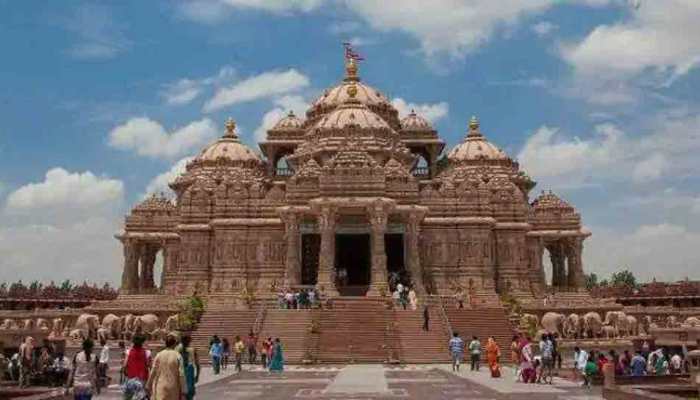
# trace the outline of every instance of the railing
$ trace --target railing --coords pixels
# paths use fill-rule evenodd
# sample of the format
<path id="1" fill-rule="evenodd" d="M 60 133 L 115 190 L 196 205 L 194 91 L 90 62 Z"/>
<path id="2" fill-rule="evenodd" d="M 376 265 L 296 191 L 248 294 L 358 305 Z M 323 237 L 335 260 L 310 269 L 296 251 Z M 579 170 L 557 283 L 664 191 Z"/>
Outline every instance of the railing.
<path id="1" fill-rule="evenodd" d="M 430 296 L 430 297 L 437 298 L 438 304 L 438 309 L 439 313 L 444 325 L 447 329 L 448 333 L 448 337 L 452 338 L 453 332 L 453 331 L 445 310 L 444 302 L 443 301 L 443 297 L 439 295 Z"/>

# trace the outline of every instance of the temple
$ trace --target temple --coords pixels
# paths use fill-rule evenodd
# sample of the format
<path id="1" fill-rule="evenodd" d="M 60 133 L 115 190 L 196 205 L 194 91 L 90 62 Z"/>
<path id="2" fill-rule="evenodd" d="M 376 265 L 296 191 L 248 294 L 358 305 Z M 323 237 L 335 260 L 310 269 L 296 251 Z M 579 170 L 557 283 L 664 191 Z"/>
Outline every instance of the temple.
<path id="1" fill-rule="evenodd" d="M 403 275 L 420 294 L 450 295 L 461 290 L 488 296 L 500 294 L 537 298 L 548 290 L 574 292 L 583 288 L 582 245 L 588 236 L 575 209 L 550 191 L 529 200 L 535 182 L 502 150 L 487 140 L 476 117 L 471 117 L 462 142 L 445 153 L 445 144 L 429 121 L 414 112 L 403 118 L 382 93 L 360 80 L 357 61 L 346 59 L 344 79 L 315 100 L 302 120 L 291 112 L 267 132 L 267 139 L 259 144 L 262 155 L 240 142 L 233 119 L 226 122 L 224 135 L 201 151 L 170 185 L 176 195 L 175 201 L 154 196 L 137 205 L 126 218 L 124 231 L 116 236 L 123 243 L 124 261 L 121 294 L 133 294 L 267 296 L 285 287 L 314 286 L 325 295 L 381 296 L 387 294 L 390 273 Z M 545 274 L 544 251 L 551 257 L 551 274 Z M 156 285 L 156 259 L 162 255 L 162 271 Z"/>

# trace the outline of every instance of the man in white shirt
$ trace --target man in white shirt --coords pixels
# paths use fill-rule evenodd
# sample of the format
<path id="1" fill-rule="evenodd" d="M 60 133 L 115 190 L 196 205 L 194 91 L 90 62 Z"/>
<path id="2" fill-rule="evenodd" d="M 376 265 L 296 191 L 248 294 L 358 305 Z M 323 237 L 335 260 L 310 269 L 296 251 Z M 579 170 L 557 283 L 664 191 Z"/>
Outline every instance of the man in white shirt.
<path id="1" fill-rule="evenodd" d="M 108 366 L 110 358 L 110 349 L 105 339 L 101 339 L 100 344 L 102 347 L 100 352 L 99 361 L 99 366 L 98 375 L 101 380 L 106 380 L 107 376 Z"/>
<path id="2" fill-rule="evenodd" d="M 682 363 L 683 361 L 681 356 L 677 353 L 675 353 L 671 358 L 671 369 L 673 374 L 678 374 L 682 373 Z"/>
<path id="3" fill-rule="evenodd" d="M 582 377 L 586 364 L 588 360 L 588 353 L 578 347 L 574 347 L 574 375 L 578 380 L 578 377 Z"/>

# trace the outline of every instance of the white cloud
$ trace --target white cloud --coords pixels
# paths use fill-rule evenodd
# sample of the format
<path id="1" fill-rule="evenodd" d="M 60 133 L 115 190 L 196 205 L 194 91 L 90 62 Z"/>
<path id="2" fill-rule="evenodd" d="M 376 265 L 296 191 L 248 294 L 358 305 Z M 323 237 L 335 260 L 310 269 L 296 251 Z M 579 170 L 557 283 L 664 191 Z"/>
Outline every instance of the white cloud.
<path id="1" fill-rule="evenodd" d="M 224 66 L 215 75 L 199 79 L 184 78 L 172 83 L 165 85 L 161 95 L 168 105 L 181 105 L 188 104 L 201 95 L 203 91 L 209 87 L 213 86 L 217 87 L 228 83 L 236 77 L 236 70 L 229 66 Z"/>
<path id="2" fill-rule="evenodd" d="M 211 99 L 206 102 L 203 108 L 203 112 L 212 112 L 231 105 L 285 94 L 301 89 L 309 85 L 309 78 L 294 69 L 290 69 L 286 71 L 270 71 L 246 79 L 237 83 L 232 86 L 219 89 Z"/>
<path id="3" fill-rule="evenodd" d="M 381 31 L 401 31 L 415 37 L 420 43 L 422 51 L 428 56 L 444 53 L 453 57 L 462 57 L 483 45 L 496 33 L 503 28 L 515 24 L 522 18 L 542 12 L 556 3 L 551 0 L 504 0 L 500 1 L 486 0 L 463 1 L 445 0 L 403 0 L 399 8 L 395 3 L 382 0 L 349 0 L 345 1 L 347 7 L 369 23 L 371 27 Z"/>
<path id="4" fill-rule="evenodd" d="M 0 227 L 0 271 L 0 281 L 23 279 L 25 281 L 70 279 L 79 281 L 88 280 L 94 282 L 108 281 L 117 283 L 121 268 L 121 252 L 118 242 L 112 237 L 121 223 L 120 215 L 123 206 L 124 184 L 119 180 L 98 176 L 91 172 L 69 172 L 62 168 L 54 168 L 46 172 L 43 182 L 29 183 L 10 193 L 2 209 L 2 223 Z"/>
<path id="5" fill-rule="evenodd" d="M 191 161 L 194 157 L 186 157 L 176 162 L 169 170 L 158 175 L 149 182 L 146 188 L 145 193 L 142 197 L 146 197 L 153 194 L 166 193 L 171 193 L 171 189 L 169 188 L 168 184 L 175 180 L 178 176 L 185 172 L 187 163 Z"/>
<path id="6" fill-rule="evenodd" d="M 96 176 L 92 172 L 72 173 L 62 168 L 54 168 L 47 171 L 43 182 L 30 183 L 21 187 L 9 194 L 6 200 L 5 212 L 9 214 L 29 214 L 38 212 L 45 213 L 62 212 L 69 208 L 76 211 L 94 209 L 120 202 L 124 191 L 123 183 L 119 180 Z"/>
<path id="7" fill-rule="evenodd" d="M 68 49 L 68 54 L 75 58 L 83 60 L 103 60 L 113 58 L 119 54 L 128 50 L 132 43 L 123 33 L 124 27 L 114 21 L 112 14 L 107 7 L 96 4 L 86 4 L 77 8 L 73 16 L 63 23 L 65 29 L 76 34 L 78 41 Z"/>
<path id="8" fill-rule="evenodd" d="M 284 96 L 274 100 L 275 107 L 264 114 L 260 125 L 256 129 L 254 133 L 255 140 L 259 142 L 266 139 L 267 131 L 270 129 L 291 110 L 301 119 L 303 119 L 304 113 L 311 106 L 300 96 L 292 95 L 294 96 Z"/>
<path id="9" fill-rule="evenodd" d="M 112 147 L 123 150 L 132 150 L 143 156 L 172 158 L 189 152 L 212 140 L 217 135 L 217 128 L 214 122 L 207 118 L 192 122 L 185 126 L 175 129 L 169 134 L 159 122 L 143 117 L 129 119 L 126 123 L 114 128 L 109 134 L 109 143 Z"/>
<path id="10" fill-rule="evenodd" d="M 186 18 L 200 23 L 213 24 L 223 22 L 235 10 L 259 10 L 284 15 L 293 15 L 300 12 L 304 13 L 312 11 L 318 8 L 322 4 L 322 0 L 189 0 L 180 3 L 178 8 L 179 14 Z"/>
<path id="11" fill-rule="evenodd" d="M 548 21 L 542 21 L 530 27 L 537 35 L 541 37 L 546 36 L 554 31 L 558 29 L 558 25 Z"/>
<path id="12" fill-rule="evenodd" d="M 674 177 L 693 176 L 700 166 L 700 160 L 696 155 L 700 149 L 700 114 L 687 114 L 661 113 L 647 128 L 643 134 L 633 136 L 610 124 L 597 125 L 594 134 L 584 139 L 562 135 L 556 128 L 542 126 L 529 137 L 517 157 L 524 169 L 533 176 L 549 185 L 573 187 L 608 181 L 629 181 L 630 175 L 635 183 L 649 183 L 670 175 Z"/>
<path id="13" fill-rule="evenodd" d="M 394 98 L 391 102 L 398 112 L 400 117 L 402 118 L 409 114 L 413 109 L 419 115 L 434 123 L 446 116 L 449 111 L 449 106 L 447 102 L 429 103 L 415 103 L 407 102 L 401 98 Z"/>
<path id="14" fill-rule="evenodd" d="M 665 2 L 651 1 L 631 5 L 630 18 L 610 25 L 601 25 L 592 30 L 583 40 L 562 45 L 560 51 L 562 58 L 573 67 L 575 76 L 574 89 L 575 94 L 583 96 L 592 102 L 604 104 L 627 103 L 638 101 L 640 93 L 639 88 L 651 85 L 659 87 L 669 85 L 676 79 L 686 74 L 700 62 L 700 42 L 694 39 L 700 35 L 700 25 L 696 23 L 700 18 L 700 2 L 693 0 L 670 0 Z"/>
<path id="15" fill-rule="evenodd" d="M 665 280 L 678 280 L 683 279 L 687 276 L 693 279 L 700 279 L 696 268 L 697 250 L 700 246 L 700 233 L 691 231 L 682 226 L 665 222 L 657 224 L 642 225 L 630 232 L 607 229 L 602 227 L 591 228 L 593 235 L 584 244 L 584 257 L 585 269 L 606 276 L 620 269 L 629 268 L 640 278 L 646 281 L 655 278 Z"/>

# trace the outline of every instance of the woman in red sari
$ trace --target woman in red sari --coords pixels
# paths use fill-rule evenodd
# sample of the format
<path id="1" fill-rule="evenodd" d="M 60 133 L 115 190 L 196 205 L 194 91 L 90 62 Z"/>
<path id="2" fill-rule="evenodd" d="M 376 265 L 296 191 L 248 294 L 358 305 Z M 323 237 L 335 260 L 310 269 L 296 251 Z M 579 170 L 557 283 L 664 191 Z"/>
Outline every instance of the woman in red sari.
<path id="1" fill-rule="evenodd" d="M 496 342 L 493 337 L 489 337 L 487 342 L 486 349 L 487 360 L 491 376 L 495 378 L 500 377 L 500 367 L 498 363 L 501 354 L 500 352 L 500 348 Z"/>

